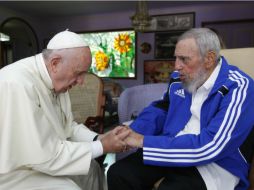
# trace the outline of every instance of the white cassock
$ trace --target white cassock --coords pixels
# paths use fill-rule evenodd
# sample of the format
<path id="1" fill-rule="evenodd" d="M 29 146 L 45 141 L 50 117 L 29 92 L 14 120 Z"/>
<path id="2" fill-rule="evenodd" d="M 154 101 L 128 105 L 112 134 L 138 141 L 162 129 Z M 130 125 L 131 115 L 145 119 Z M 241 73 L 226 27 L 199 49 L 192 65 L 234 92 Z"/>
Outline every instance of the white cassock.
<path id="1" fill-rule="evenodd" d="M 0 70 L 0 190 L 76 190 L 80 189 L 89 190 L 98 190 L 102 189 L 103 179 L 103 175 L 97 163 L 92 161 L 92 140 L 96 134 L 85 127 L 84 125 L 73 122 L 71 107 L 68 91 L 57 96 L 52 92 L 53 86 L 41 54 L 38 55 L 23 59 Z"/>

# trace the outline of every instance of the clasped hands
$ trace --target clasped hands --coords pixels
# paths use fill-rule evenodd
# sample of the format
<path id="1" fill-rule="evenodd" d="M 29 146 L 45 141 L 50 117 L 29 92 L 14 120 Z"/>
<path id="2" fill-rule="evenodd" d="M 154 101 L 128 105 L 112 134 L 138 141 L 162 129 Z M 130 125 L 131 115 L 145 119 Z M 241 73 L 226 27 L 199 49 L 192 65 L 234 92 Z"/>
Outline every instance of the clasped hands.
<path id="1" fill-rule="evenodd" d="M 143 135 L 141 135 L 135 132 L 127 126 L 117 126 L 112 130 L 102 135 L 101 135 L 100 139 L 102 143 L 103 147 L 104 155 L 105 153 L 114 152 L 124 152 L 129 150 L 133 148 L 139 148 L 143 147 Z"/>

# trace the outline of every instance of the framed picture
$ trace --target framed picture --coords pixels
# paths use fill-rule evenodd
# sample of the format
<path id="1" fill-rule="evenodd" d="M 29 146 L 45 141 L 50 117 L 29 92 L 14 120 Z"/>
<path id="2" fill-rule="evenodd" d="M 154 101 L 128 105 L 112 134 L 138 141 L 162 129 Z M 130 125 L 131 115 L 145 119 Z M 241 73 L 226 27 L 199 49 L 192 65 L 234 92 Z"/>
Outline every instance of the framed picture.
<path id="1" fill-rule="evenodd" d="M 151 25 L 144 30 L 150 32 L 159 31 L 163 31 L 182 30 L 187 30 L 194 27 L 195 25 L 195 15 L 194 11 L 189 13 L 170 14 L 166 15 L 158 15 L 152 16 L 152 18 Z"/>
<path id="2" fill-rule="evenodd" d="M 155 53 L 154 54 L 155 59 L 173 59 L 174 57 L 175 46 L 177 42 L 178 38 L 184 31 L 175 31 L 171 32 L 163 32 L 155 33 L 155 42 L 154 49 Z"/>
<path id="3" fill-rule="evenodd" d="M 175 60 L 171 59 L 173 60 L 145 60 L 144 63 L 144 83 L 152 83 L 169 82 L 170 78 L 170 74 L 173 73 Z"/>
<path id="4" fill-rule="evenodd" d="M 96 31 L 92 32 L 82 32 L 78 34 L 89 44 L 91 50 L 92 56 L 92 63 L 89 71 L 99 76 L 104 78 L 125 79 L 134 79 L 137 77 L 136 72 L 137 74 L 136 59 L 136 32 L 132 29 L 123 29 L 119 30 Z"/>
<path id="5" fill-rule="evenodd" d="M 253 47 L 254 45 L 254 19 L 243 19 L 239 20 L 228 20 L 210 21 L 202 22 L 202 27 L 210 28 L 212 30 L 217 34 L 220 40 L 222 48 L 232 49 L 233 48 L 240 48 Z"/>

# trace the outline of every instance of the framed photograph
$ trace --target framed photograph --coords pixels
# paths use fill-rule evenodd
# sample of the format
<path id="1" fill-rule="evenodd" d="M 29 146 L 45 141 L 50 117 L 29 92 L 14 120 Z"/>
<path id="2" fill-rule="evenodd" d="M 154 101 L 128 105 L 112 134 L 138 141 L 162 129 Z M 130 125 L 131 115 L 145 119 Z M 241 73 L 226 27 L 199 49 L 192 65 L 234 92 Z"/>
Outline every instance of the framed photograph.
<path id="1" fill-rule="evenodd" d="M 194 12 L 189 12 L 191 13 L 170 14 L 166 15 L 158 15 L 152 16 L 152 18 L 151 25 L 145 29 L 145 30 L 149 32 L 159 31 L 163 31 L 182 30 L 187 30 L 194 27 L 195 25 L 195 14 Z"/>
<path id="2" fill-rule="evenodd" d="M 155 59 L 173 59 L 174 57 L 175 46 L 177 42 L 178 38 L 184 31 L 175 31 L 171 32 L 163 32 L 155 33 L 155 44 L 154 49 L 155 53 L 154 54 Z"/>
<path id="3" fill-rule="evenodd" d="M 170 74 L 173 73 L 175 60 L 171 59 L 173 60 L 145 60 L 144 63 L 144 83 L 152 83 L 169 82 L 170 78 Z"/>

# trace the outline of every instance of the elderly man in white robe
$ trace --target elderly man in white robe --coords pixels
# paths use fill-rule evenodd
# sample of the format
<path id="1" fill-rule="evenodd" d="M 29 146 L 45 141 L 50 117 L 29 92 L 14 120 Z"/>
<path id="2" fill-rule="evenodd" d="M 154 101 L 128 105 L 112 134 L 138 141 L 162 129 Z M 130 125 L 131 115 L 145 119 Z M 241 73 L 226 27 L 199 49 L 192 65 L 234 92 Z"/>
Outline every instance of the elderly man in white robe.
<path id="1" fill-rule="evenodd" d="M 91 53 L 88 46 L 79 35 L 69 31 L 65 31 L 57 34 L 50 41 L 45 50 L 40 54 L 20 60 L 0 70 L 0 185 L 0 190 L 82 190 L 100 190 L 104 188 L 102 178 L 103 174 L 98 165 L 93 159 L 109 152 L 122 152 L 126 146 L 124 139 L 130 132 L 128 129 L 124 130 L 119 127 L 103 135 L 99 135 L 85 127 L 83 124 L 78 124 L 73 121 L 69 96 L 68 89 L 77 84 L 82 84 L 84 80 L 84 76 L 90 67 L 91 61 Z"/>

